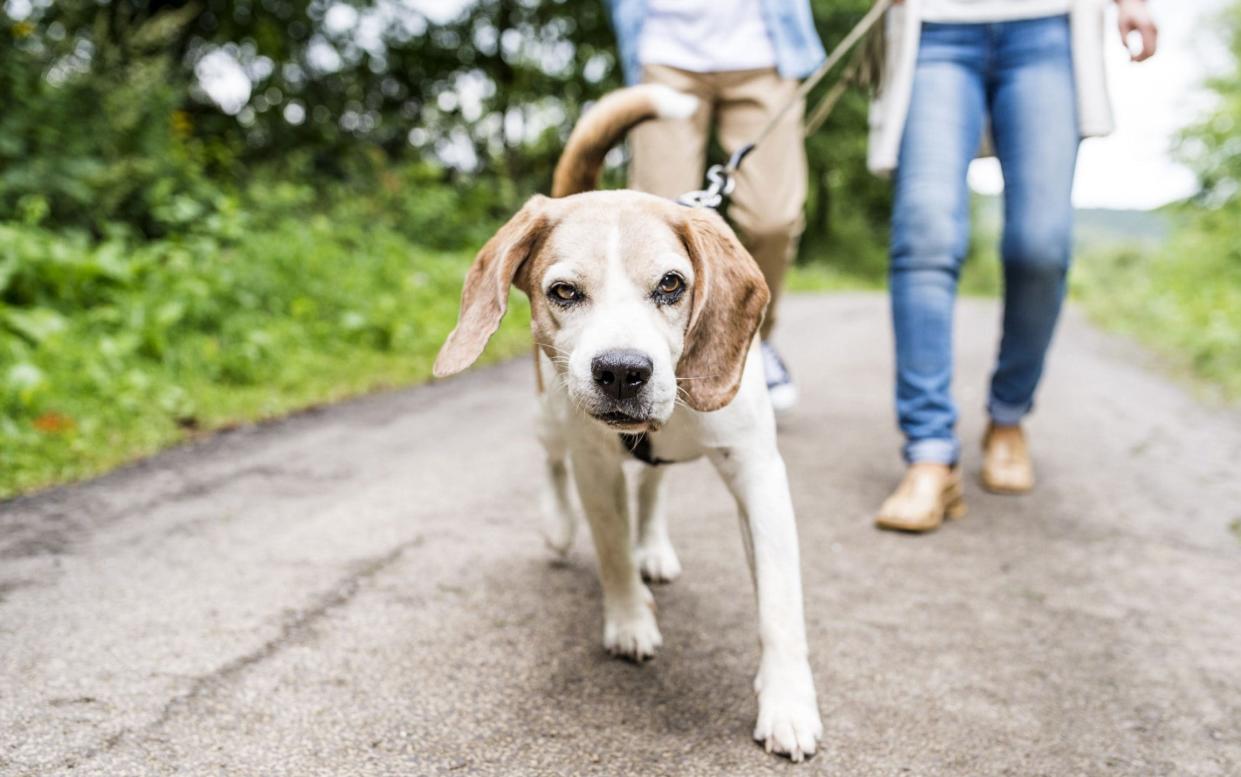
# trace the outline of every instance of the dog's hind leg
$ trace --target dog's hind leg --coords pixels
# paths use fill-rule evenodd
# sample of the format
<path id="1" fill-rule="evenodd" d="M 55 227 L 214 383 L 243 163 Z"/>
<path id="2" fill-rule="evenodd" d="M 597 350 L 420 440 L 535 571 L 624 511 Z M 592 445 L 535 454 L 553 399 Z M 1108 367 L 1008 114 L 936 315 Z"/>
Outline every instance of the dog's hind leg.
<path id="1" fill-rule="evenodd" d="M 572 502 L 569 463 L 567 456 L 555 457 L 549 454 L 545 463 L 546 478 L 543 488 L 542 501 L 546 524 L 544 536 L 547 545 L 560 557 L 565 557 L 571 548 L 576 535 L 577 522 Z"/>
<path id="2" fill-rule="evenodd" d="M 573 502 L 569 454 L 562 433 L 562 427 L 545 398 L 541 403 L 539 414 L 538 435 L 545 452 L 545 477 L 542 489 L 541 499 L 545 525 L 543 534 L 546 543 L 561 559 L 567 555 L 575 538 L 577 525 L 576 509 Z"/>
<path id="3" fill-rule="evenodd" d="M 665 468 L 658 466 L 643 466 L 638 475 L 637 496 L 637 541 L 635 551 L 636 560 L 643 578 L 654 583 L 669 583 L 681 575 L 681 566 L 668 535 L 663 483 Z"/>
<path id="4" fill-rule="evenodd" d="M 619 458 L 598 449 L 575 449 L 572 454 L 572 471 L 597 553 L 599 574 L 604 597 L 604 646 L 611 653 L 640 662 L 654 655 L 662 640 L 655 617 L 653 596 L 641 579 L 633 555 L 633 544 L 630 534 L 626 480 Z"/>

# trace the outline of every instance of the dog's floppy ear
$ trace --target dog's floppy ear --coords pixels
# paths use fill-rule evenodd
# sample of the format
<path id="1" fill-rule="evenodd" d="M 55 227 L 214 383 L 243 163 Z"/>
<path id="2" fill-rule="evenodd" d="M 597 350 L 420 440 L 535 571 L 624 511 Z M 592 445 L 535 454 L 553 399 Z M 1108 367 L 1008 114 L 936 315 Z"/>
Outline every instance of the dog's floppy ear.
<path id="1" fill-rule="evenodd" d="M 724 221 L 712 211 L 700 208 L 686 208 L 677 230 L 694 268 L 695 278 L 691 311 L 683 353 L 677 367 L 677 376 L 690 407 L 703 412 L 716 410 L 728 404 L 738 391 L 749 347 L 760 324 L 770 296 L 765 280 L 756 263 Z"/>
<path id="2" fill-rule="evenodd" d="M 435 377 L 444 377 L 457 373 L 471 365 L 482 352 L 487 342 L 497 329 L 506 310 L 510 287 L 523 262 L 531 256 L 548 232 L 550 222 L 546 212 L 547 197 L 536 195 L 487 242 L 477 255 L 465 278 L 458 322 L 440 350 L 433 368 Z"/>

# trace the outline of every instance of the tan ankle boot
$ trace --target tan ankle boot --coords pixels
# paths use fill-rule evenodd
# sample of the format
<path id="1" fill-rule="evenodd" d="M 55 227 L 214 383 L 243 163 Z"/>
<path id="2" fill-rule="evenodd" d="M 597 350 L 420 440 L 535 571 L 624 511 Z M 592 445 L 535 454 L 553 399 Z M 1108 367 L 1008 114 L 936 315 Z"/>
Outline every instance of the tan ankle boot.
<path id="1" fill-rule="evenodd" d="M 875 519 L 878 528 L 912 532 L 926 532 L 938 528 L 946 518 L 960 518 L 966 514 L 959 468 L 924 462 L 910 465 L 902 481 L 893 493 L 882 505 Z"/>
<path id="2" fill-rule="evenodd" d="M 983 463 L 981 475 L 982 484 L 989 491 L 1002 494 L 1021 494 L 1029 492 L 1033 488 L 1035 480 L 1032 463 L 1024 434 L 1020 426 L 1001 426 L 991 423 L 983 439 Z"/>

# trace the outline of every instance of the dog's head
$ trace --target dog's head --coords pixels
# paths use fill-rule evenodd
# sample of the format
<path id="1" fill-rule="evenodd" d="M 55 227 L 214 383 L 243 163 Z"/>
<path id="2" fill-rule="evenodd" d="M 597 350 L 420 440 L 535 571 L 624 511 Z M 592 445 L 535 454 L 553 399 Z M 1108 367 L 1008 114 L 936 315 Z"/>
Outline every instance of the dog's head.
<path id="1" fill-rule="evenodd" d="M 678 398 L 697 411 L 713 411 L 728 404 L 738 389 L 746 356 L 770 295 L 757 265 L 722 219 L 712 211 L 682 206 L 656 197 L 628 191 L 586 193 L 556 200 L 535 196 L 482 248 L 466 277 L 459 320 L 440 352 L 433 370 L 439 378 L 465 369 L 479 356 L 504 314 L 510 285 L 516 285 L 530 297 L 535 341 L 550 358 L 573 401 L 591 417 L 620 431 L 655 430 L 670 418 Z"/>

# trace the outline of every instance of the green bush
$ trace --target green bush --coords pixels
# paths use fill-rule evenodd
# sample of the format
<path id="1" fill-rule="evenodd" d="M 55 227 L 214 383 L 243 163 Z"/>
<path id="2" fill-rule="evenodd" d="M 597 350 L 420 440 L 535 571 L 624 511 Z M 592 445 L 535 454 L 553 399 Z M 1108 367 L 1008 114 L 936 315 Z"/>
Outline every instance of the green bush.
<path id="1" fill-rule="evenodd" d="M 123 232 L 98 240 L 23 224 L 0 223 L 0 496 L 49 482 L 83 476 L 155 450 L 194 431 L 272 415 L 365 390 L 427 378 L 435 352 L 455 320 L 461 280 L 473 252 L 428 250 L 394 227 L 357 216 L 358 202 L 341 212 L 312 210 L 313 190 L 284 184 L 260 188 L 249 203 L 225 197 L 218 209 L 192 229 L 157 240 L 138 239 Z M 491 352 L 499 356 L 526 346 L 524 305 L 519 302 Z M 410 212 L 411 224 L 426 216 Z"/>
<path id="2" fill-rule="evenodd" d="M 1125 247 L 1093 253 L 1075 267 L 1073 282 L 1075 296 L 1106 326 L 1131 334 L 1159 349 L 1198 376 L 1221 386 L 1231 397 L 1241 397 L 1241 246 L 1236 237 L 1241 218 L 1241 202 L 1215 210 L 1184 209 L 1180 216 L 1181 224 L 1167 245 L 1159 248 Z"/>

